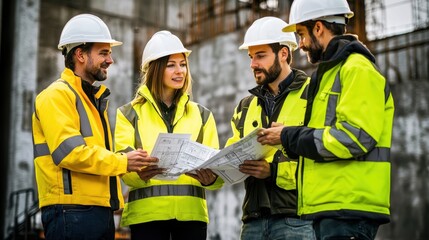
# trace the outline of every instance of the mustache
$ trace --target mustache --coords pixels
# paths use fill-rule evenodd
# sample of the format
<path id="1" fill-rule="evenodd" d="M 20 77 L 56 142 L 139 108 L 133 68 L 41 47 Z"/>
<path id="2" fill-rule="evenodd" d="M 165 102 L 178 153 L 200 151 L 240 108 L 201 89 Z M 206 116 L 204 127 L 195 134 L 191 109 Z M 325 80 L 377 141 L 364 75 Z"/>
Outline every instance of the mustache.
<path id="1" fill-rule="evenodd" d="M 255 68 L 254 67 L 253 72 L 258 71 L 265 72 L 265 69 L 261 68 Z"/>
<path id="2" fill-rule="evenodd" d="M 111 65 L 108 63 L 104 62 L 99 66 L 103 68 L 107 68 Z"/>

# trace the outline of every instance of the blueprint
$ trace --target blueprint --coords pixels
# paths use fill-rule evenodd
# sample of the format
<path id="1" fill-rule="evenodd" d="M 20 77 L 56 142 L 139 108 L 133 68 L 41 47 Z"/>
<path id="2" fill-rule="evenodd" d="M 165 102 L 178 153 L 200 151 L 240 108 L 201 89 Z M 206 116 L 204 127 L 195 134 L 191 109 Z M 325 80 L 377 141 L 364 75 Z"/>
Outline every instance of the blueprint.
<path id="1" fill-rule="evenodd" d="M 150 156 L 159 158 L 158 166 L 167 170 L 163 173 L 154 177 L 155 179 L 170 180 L 175 180 L 182 174 L 188 172 L 192 172 L 198 169 L 205 168 L 209 168 L 221 177 L 226 184 L 234 184 L 243 181 L 247 176 L 238 170 L 240 164 L 245 160 L 257 160 L 269 155 L 273 151 L 278 149 L 268 145 L 261 145 L 257 140 L 257 134 L 260 129 L 256 129 L 239 141 L 221 150 L 214 149 L 190 140 L 190 134 L 180 134 L 160 133 Z"/>

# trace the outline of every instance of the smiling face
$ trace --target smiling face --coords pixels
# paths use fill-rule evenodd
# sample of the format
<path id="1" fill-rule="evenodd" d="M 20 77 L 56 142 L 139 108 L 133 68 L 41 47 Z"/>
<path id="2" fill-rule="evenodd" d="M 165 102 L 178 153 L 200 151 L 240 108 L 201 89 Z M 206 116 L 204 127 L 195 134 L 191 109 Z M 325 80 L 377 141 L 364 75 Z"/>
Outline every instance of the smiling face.
<path id="1" fill-rule="evenodd" d="M 251 64 L 250 67 L 252 68 L 257 85 L 262 85 L 271 83 L 275 81 L 279 76 L 282 70 L 279 62 L 278 55 L 273 52 L 272 48 L 268 45 L 259 45 L 255 46 L 249 46 L 248 50 L 248 54 L 251 60 Z"/>
<path id="2" fill-rule="evenodd" d="M 177 53 L 179 54 L 174 54 L 170 55 L 165 69 L 164 72 L 163 83 L 163 87 L 165 91 L 170 92 L 174 92 L 178 89 L 180 89 L 184 87 L 186 77 L 187 73 L 187 64 L 186 59 L 183 53 Z"/>
<path id="3" fill-rule="evenodd" d="M 95 43 L 92 47 L 90 52 L 86 54 L 87 56 L 85 67 L 85 76 L 81 76 L 85 79 L 92 82 L 97 81 L 103 81 L 107 79 L 107 68 L 114 62 L 112 56 L 111 47 L 109 43 Z"/>

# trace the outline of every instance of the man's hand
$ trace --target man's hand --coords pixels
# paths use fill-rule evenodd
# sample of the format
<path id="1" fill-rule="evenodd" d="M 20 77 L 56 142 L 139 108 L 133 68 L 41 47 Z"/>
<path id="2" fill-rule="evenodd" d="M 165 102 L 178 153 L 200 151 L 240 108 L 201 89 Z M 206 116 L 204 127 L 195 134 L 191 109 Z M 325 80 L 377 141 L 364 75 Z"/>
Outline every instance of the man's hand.
<path id="1" fill-rule="evenodd" d="M 211 170 L 209 169 L 198 169 L 200 170 L 195 170 L 196 174 L 192 173 L 187 173 L 185 174 L 191 177 L 192 177 L 200 182 L 203 186 L 207 186 L 213 184 L 216 180 L 218 176 Z"/>
<path id="2" fill-rule="evenodd" d="M 143 168 L 149 166 L 155 165 L 158 163 L 158 159 L 154 157 L 150 157 L 147 152 L 141 149 L 136 149 L 138 150 L 131 151 L 127 153 L 126 153 L 128 161 L 127 167 L 127 171 L 130 172 L 137 172 L 141 170 Z"/>
<path id="3" fill-rule="evenodd" d="M 161 174 L 162 174 L 165 169 L 164 168 L 160 168 L 156 165 L 152 165 L 152 166 L 145 167 L 143 168 L 139 171 L 137 173 L 142 180 L 147 181 L 149 180 L 156 175 Z"/>
<path id="4" fill-rule="evenodd" d="M 245 160 L 242 165 L 241 163 L 239 166 L 239 171 L 259 179 L 264 179 L 270 176 L 271 174 L 270 166 L 268 162 L 264 159 L 259 159 L 261 160 Z"/>
<path id="5" fill-rule="evenodd" d="M 281 144 L 281 133 L 284 127 L 283 125 L 279 123 L 273 122 L 270 128 L 264 129 L 260 129 L 262 130 L 258 132 L 258 137 L 257 141 L 261 143 L 263 145 L 272 145 L 272 146 Z"/>

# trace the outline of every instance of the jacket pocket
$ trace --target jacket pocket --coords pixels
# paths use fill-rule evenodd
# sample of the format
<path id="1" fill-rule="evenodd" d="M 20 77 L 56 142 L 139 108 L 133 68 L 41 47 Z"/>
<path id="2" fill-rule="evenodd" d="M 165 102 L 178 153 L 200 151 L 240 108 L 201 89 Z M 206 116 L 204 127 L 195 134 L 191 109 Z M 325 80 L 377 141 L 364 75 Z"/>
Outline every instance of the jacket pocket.
<path id="1" fill-rule="evenodd" d="M 279 162 L 278 165 L 276 182 L 277 186 L 283 189 L 288 190 L 292 190 L 296 189 L 296 180 L 295 175 L 297 167 L 297 162 L 295 161 L 286 161 L 282 162 Z"/>

